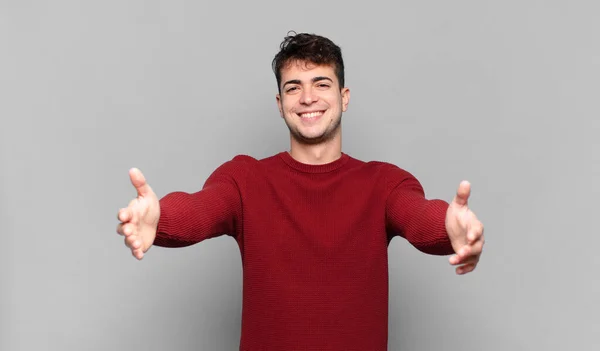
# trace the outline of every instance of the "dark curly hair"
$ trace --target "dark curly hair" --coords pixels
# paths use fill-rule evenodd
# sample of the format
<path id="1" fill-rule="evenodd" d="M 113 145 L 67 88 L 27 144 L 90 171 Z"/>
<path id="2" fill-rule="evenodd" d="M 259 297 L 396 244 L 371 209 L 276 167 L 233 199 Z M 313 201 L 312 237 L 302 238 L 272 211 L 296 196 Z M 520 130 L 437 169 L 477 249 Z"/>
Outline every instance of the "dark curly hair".
<path id="1" fill-rule="evenodd" d="M 281 84 L 281 71 L 284 66 L 292 61 L 298 60 L 319 65 L 329 65 L 333 66 L 340 86 L 340 89 L 344 87 L 344 65 L 340 47 L 335 44 L 328 38 L 314 34 L 302 33 L 298 34 L 290 30 L 280 45 L 280 51 L 277 53 L 272 62 L 272 67 L 276 77 L 279 93 Z"/>

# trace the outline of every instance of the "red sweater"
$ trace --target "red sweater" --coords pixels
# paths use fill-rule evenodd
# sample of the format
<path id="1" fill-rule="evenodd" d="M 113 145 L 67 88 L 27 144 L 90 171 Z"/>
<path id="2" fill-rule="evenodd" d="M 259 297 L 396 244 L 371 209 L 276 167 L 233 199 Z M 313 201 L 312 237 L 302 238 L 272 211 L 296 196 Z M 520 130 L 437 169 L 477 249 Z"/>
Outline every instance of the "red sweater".
<path id="1" fill-rule="evenodd" d="M 387 351 L 388 321 L 388 245 L 393 236 L 400 235 L 421 251 L 435 255 L 444 255 L 453 253 L 445 228 L 445 216 L 448 203 L 441 200 L 426 200 L 421 184 L 411 174 L 391 164 L 383 162 L 363 162 L 344 154 L 337 160 L 325 165 L 309 165 L 298 162 L 285 152 L 260 160 L 244 155 L 237 156 L 216 169 L 206 181 L 201 191 L 191 194 L 176 191 L 160 199 L 161 214 L 154 246 L 182 247 L 225 234 L 232 236 L 239 245 L 243 267 L 243 294 L 240 351 L 280 351 L 309 350 L 338 351 Z"/>

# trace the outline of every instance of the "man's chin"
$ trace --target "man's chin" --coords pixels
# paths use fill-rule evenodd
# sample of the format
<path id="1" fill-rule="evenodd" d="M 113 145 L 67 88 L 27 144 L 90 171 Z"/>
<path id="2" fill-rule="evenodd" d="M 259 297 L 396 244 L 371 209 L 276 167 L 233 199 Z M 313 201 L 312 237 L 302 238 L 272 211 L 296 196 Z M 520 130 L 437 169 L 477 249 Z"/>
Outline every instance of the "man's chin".
<path id="1" fill-rule="evenodd" d="M 328 139 L 326 134 L 325 133 L 317 135 L 306 135 L 296 132 L 298 133 L 293 133 L 291 134 L 294 139 L 298 142 L 302 144 L 311 145 L 313 145 L 321 143 L 328 140 L 326 139 Z"/>
<path id="2" fill-rule="evenodd" d="M 320 133 L 304 134 L 300 129 L 290 125 L 286 123 L 290 132 L 291 137 L 297 142 L 301 144 L 309 145 L 313 145 L 322 143 L 334 138 L 338 130 L 341 123 L 341 119 L 337 124 L 333 130 L 327 129 L 324 130 Z"/>

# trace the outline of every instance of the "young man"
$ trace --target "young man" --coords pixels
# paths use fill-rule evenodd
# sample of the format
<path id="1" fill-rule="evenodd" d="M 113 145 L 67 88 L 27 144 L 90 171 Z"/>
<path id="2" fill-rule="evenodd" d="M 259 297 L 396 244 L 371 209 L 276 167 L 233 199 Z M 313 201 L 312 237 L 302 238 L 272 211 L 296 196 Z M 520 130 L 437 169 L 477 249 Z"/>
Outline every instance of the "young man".
<path id="1" fill-rule="evenodd" d="M 130 178 L 139 195 L 127 207 L 119 211 L 117 232 L 125 236 L 125 243 L 139 260 L 151 246 L 182 247 L 224 234 L 232 236 L 239 244 L 243 266 L 243 294 L 241 350 L 362 350 L 378 351 L 387 350 L 388 316 L 388 245 L 393 236 L 400 235 L 422 252 L 434 255 L 452 255 L 449 259 L 459 275 L 472 271 L 478 263 L 484 241 L 483 226 L 466 204 L 471 190 L 468 182 L 461 182 L 452 203 L 426 199 L 420 183 L 408 172 L 389 163 L 359 161 L 341 151 L 341 116 L 349 104 L 350 92 L 344 85 L 344 67 L 340 48 L 327 38 L 309 34 L 298 34 L 286 37 L 273 61 L 279 92 L 276 97 L 280 113 L 290 132 L 291 150 L 260 160 L 241 154 L 219 166 L 206 181 L 201 191 L 194 193 L 173 192 L 159 200 L 138 169 L 130 169 Z"/>

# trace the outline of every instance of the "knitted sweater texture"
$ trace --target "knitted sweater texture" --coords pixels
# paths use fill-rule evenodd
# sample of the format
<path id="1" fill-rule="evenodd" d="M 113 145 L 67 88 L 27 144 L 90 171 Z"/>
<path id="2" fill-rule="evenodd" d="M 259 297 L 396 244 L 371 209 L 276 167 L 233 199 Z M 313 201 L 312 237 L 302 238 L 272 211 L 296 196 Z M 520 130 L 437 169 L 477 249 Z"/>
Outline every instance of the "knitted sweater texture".
<path id="1" fill-rule="evenodd" d="M 242 320 L 240 351 L 281 351 L 310 350 L 335 351 L 387 351 L 388 325 L 388 244 L 394 236 L 401 236 L 422 252 L 434 255 L 447 255 L 453 253 L 445 228 L 445 218 L 448 202 L 436 199 L 426 199 L 422 186 L 414 176 L 393 164 L 378 161 L 364 162 L 343 153 L 339 159 L 324 165 L 309 165 L 298 162 L 285 151 L 261 160 L 245 155 L 239 155 L 221 165 L 207 179 L 202 189 L 195 193 L 171 192 L 159 200 L 161 213 L 154 245 L 166 247 L 184 247 L 221 235 L 233 236 L 239 246 L 243 265 Z"/>

